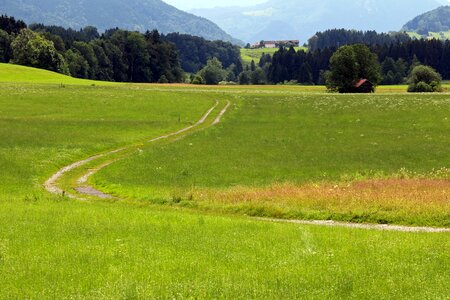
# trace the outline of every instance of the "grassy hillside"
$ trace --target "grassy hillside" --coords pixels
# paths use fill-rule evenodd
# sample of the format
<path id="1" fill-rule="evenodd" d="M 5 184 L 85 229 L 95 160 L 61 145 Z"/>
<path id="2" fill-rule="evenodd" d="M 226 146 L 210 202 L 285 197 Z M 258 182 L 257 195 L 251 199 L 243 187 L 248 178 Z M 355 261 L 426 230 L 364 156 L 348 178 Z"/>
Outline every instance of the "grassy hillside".
<path id="1" fill-rule="evenodd" d="M 442 32 L 446 32 L 450 30 L 450 6 L 442 6 L 438 8 L 420 15 L 416 17 L 407 23 L 403 26 L 402 31 L 410 31 L 418 33 L 422 35 L 427 35 L 430 33 Z"/>
<path id="2" fill-rule="evenodd" d="M 264 54 L 268 54 L 273 55 L 277 50 L 278 52 L 278 48 L 267 48 L 253 49 L 249 49 L 241 48 L 241 57 L 243 62 L 249 64 L 253 60 L 257 63 L 258 63 L 263 53 Z M 296 47 L 295 50 L 298 51 L 299 49 L 303 49 L 307 49 L 303 47 Z"/>
<path id="3" fill-rule="evenodd" d="M 130 203 L 118 201 L 76 201 L 51 195 L 42 188 L 43 182 L 55 171 L 68 164 L 100 152 L 143 141 L 192 124 L 217 100 L 232 100 L 234 105 L 223 124 L 170 145 L 158 144 L 154 150 L 143 147 L 137 154 L 146 165 L 135 187 L 140 189 L 158 161 L 148 161 L 150 152 L 161 153 L 162 146 L 175 157 L 160 153 L 169 160 L 162 165 L 174 169 L 174 158 L 189 172 L 177 174 L 174 182 L 183 186 L 194 175 L 209 170 L 217 172 L 199 177 L 205 186 L 216 186 L 216 176 L 225 175 L 226 182 L 237 177 L 244 185 L 253 178 L 269 179 L 254 171 L 262 167 L 260 155 L 275 161 L 283 149 L 276 148 L 296 144 L 292 140 L 304 135 L 314 119 L 312 112 L 321 118 L 316 135 L 322 140 L 336 122 L 348 123 L 349 130 L 355 130 L 356 116 L 360 119 L 361 129 L 384 127 L 363 111 L 372 101 L 362 97 L 360 105 L 340 97 L 331 107 L 324 106 L 328 101 L 309 97 L 310 93 L 298 95 L 303 89 L 287 87 L 216 88 L 146 85 L 125 85 L 103 86 L 26 68 L 0 65 L 0 190 L 0 298 L 55 299 L 194 298 L 243 298 L 278 299 L 319 298 L 330 299 L 447 298 L 450 278 L 448 233 L 407 233 L 270 223 L 247 218 L 203 213 L 178 207 L 153 206 L 148 202 Z M 395 135 L 401 121 L 381 119 L 394 125 L 386 140 L 402 149 L 411 141 L 412 157 L 422 158 L 418 165 L 426 168 L 439 162 L 432 162 L 431 154 L 439 154 L 439 147 L 431 149 L 429 158 L 421 156 L 428 146 L 415 144 L 424 138 L 412 132 L 407 122 L 400 140 Z M 440 135 L 435 124 L 441 124 L 444 131 L 448 124 L 438 119 L 447 109 L 437 110 L 447 101 L 440 96 L 425 96 L 427 103 L 420 111 L 436 113 L 418 118 L 415 129 L 424 136 L 429 135 L 431 146 Z M 398 101 L 375 97 L 375 115 L 398 113 L 404 120 L 411 111 L 403 102 L 419 103 L 421 99 Z M 256 163 L 247 171 L 248 178 L 228 173 L 233 164 L 224 160 L 236 158 L 236 152 L 242 148 L 244 157 L 248 157 L 250 145 L 259 145 L 254 151 L 255 158 L 244 164 Z M 143 168 L 132 161 L 126 172 L 133 176 Z M 248 146 L 239 145 L 253 133 L 259 133 L 266 128 L 260 139 L 252 137 Z M 280 117 L 268 121 L 268 109 L 275 109 Z M 204 154 L 206 159 L 196 170 L 191 169 Z M 231 138 L 235 139 L 236 150 L 229 149 Z M 222 159 L 211 158 L 212 147 Z M 272 140 L 286 124 L 287 131 Z M 297 113 L 304 110 L 308 113 L 303 120 Z M 170 178 L 162 168 L 162 181 Z M 123 189 L 131 189 L 131 184 L 125 180 Z M 9 67 L 17 73 L 13 76 L 4 69 Z M 218 163 L 204 168 L 205 162 Z M 328 126 L 324 120 L 333 115 Z M 286 161 L 296 153 L 287 153 Z M 368 141 L 373 137 L 365 130 Z M 399 156 L 405 163 L 411 159 Z M 368 155 L 370 162 L 375 163 L 372 155 Z M 440 147 L 448 142 L 445 136 Z M 66 87 L 59 86 L 64 78 Z M 268 169 L 269 174 L 274 174 L 275 169 Z"/>
<path id="4" fill-rule="evenodd" d="M 0 63 L 0 83 L 42 83 L 57 84 L 80 85 L 120 85 L 117 83 L 113 83 L 97 81 L 93 81 L 75 78 L 50 71 L 17 65 L 11 64 Z"/>
<path id="5" fill-rule="evenodd" d="M 443 40 L 449 40 L 450 38 L 450 31 L 445 31 L 441 32 L 428 32 L 428 34 L 424 35 L 422 35 L 416 32 L 407 32 L 410 37 L 418 39 L 424 38 L 433 39 L 433 38 Z"/>

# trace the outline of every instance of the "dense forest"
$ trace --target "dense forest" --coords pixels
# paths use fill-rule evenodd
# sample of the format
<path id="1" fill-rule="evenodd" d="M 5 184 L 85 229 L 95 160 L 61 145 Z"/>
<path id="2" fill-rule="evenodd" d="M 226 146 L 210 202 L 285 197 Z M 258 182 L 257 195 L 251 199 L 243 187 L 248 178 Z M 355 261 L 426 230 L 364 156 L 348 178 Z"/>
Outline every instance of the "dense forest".
<path id="1" fill-rule="evenodd" d="M 313 51 L 326 48 L 335 47 L 339 47 L 345 45 L 357 44 L 358 43 L 369 45 L 387 45 L 396 43 L 407 42 L 411 39 L 408 34 L 395 32 L 393 33 L 378 33 L 375 31 L 361 31 L 342 29 L 331 29 L 322 32 L 318 32 L 308 40 L 308 48 Z"/>
<path id="2" fill-rule="evenodd" d="M 0 61 L 19 64 L 46 69 L 81 78 L 126 82 L 182 82 L 182 72 L 176 47 L 171 43 L 164 41 L 157 31 L 148 31 L 144 34 L 118 29 L 111 29 L 100 35 L 95 27 L 87 27 L 78 31 L 54 26 L 34 25 L 27 29 L 24 23 L 11 17 L 0 16 Z"/>
<path id="3" fill-rule="evenodd" d="M 220 41 L 208 41 L 203 38 L 184 34 L 174 33 L 163 36 L 164 40 L 171 42 L 176 46 L 179 52 L 180 59 L 183 70 L 189 73 L 196 73 L 207 64 L 207 61 L 212 58 L 218 58 L 224 67 L 227 68 L 233 64 L 240 65 L 240 69 L 242 70 L 240 55 L 240 48 L 228 42 Z"/>
<path id="4" fill-rule="evenodd" d="M 132 82 L 183 82 L 183 72 L 195 73 L 207 64 L 207 60 L 217 56 L 224 66 L 237 65 L 242 71 L 239 48 L 228 42 L 218 41 L 209 41 L 199 37 L 175 33 L 161 36 L 156 30 L 148 31 L 144 34 L 123 30 L 117 28 L 108 30 L 101 35 L 95 27 L 89 26 L 79 30 L 69 29 L 58 26 L 48 26 L 41 24 L 31 24 L 28 29 L 26 24 L 11 17 L 0 16 L 0 61 L 20 64 L 47 69 L 81 78 L 113 81 Z"/>
<path id="5" fill-rule="evenodd" d="M 377 57 L 383 77 L 381 83 L 389 85 L 404 83 L 413 68 L 420 64 L 431 66 L 439 72 L 444 79 L 450 79 L 450 41 L 444 41 L 433 39 L 412 40 L 408 35 L 400 33 L 380 34 L 374 31 L 359 31 L 338 29 L 317 33 L 310 41 L 308 51 L 282 47 L 272 55 L 263 54 L 258 64 L 253 62 L 245 67 L 243 71 L 237 74 L 235 68 L 222 68 L 215 62 L 211 63 L 204 69 L 200 71 L 194 83 L 203 83 L 210 84 L 222 81 L 230 83 L 230 81 L 245 84 L 324 84 L 326 71 L 330 69 L 330 59 L 339 47 L 348 44 L 366 44 Z M 210 76 L 206 81 L 203 75 L 212 73 L 223 74 L 219 76 Z"/>
<path id="6" fill-rule="evenodd" d="M 402 83 L 407 75 L 412 66 L 420 64 L 431 66 L 441 74 L 444 79 L 450 79 L 450 41 L 430 40 L 411 40 L 404 42 L 398 42 L 394 44 L 374 45 L 370 46 L 371 51 L 377 55 L 382 68 L 383 84 L 395 84 Z M 329 69 L 329 62 L 332 55 L 338 49 L 335 47 L 306 52 L 302 50 L 296 52 L 293 48 L 289 49 L 282 48 L 273 55 L 271 63 L 267 73 L 267 78 L 269 82 L 276 83 L 295 81 L 306 84 L 324 84 L 323 73 Z"/>

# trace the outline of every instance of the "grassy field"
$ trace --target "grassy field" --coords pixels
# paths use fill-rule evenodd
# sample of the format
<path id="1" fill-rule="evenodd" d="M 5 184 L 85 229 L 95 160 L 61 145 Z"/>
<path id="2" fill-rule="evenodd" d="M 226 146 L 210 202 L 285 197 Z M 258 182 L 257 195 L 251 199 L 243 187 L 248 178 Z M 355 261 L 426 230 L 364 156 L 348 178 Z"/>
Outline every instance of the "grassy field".
<path id="1" fill-rule="evenodd" d="M 263 187 L 271 180 L 255 172 L 249 177 L 224 173 L 235 163 L 225 161 L 226 157 L 234 158 L 238 149 L 247 157 L 250 146 L 240 146 L 253 133 L 265 129 L 261 149 L 253 149 L 270 160 L 269 153 L 279 154 L 285 135 L 274 142 L 269 140 L 285 126 L 295 139 L 307 130 L 300 128 L 314 120 L 314 116 L 298 114 L 304 110 L 326 119 L 332 109 L 343 112 L 339 119 L 356 122 L 355 109 L 364 128 L 376 127 L 363 107 L 368 101 L 358 104 L 339 96 L 307 93 L 295 96 L 300 90 L 273 88 L 210 89 L 179 86 L 141 85 L 92 86 L 90 82 L 77 83 L 54 74 L 20 67 L 5 72 L 0 64 L 0 184 L 0 299 L 60 299 L 212 298 L 315 299 L 443 299 L 448 297 L 450 276 L 449 251 L 450 242 L 448 233 L 406 233 L 262 222 L 244 217 L 211 212 L 206 213 L 177 206 L 151 205 L 148 200 L 132 203 L 117 201 L 75 201 L 51 195 L 43 190 L 42 184 L 53 172 L 66 165 L 94 154 L 134 143 L 182 128 L 197 121 L 217 100 L 233 100 L 233 107 L 220 125 L 171 144 L 156 145 L 155 149 L 145 148 L 138 158 L 130 158 L 130 166 L 122 176 L 124 190 L 130 188 L 127 179 L 143 167 L 133 164 L 140 160 L 148 164 L 142 175 L 150 176 L 155 168 L 155 161 L 148 162 L 150 153 L 161 153 L 161 159 L 172 153 L 171 162 L 182 157 L 181 166 L 188 168 L 203 155 L 212 164 L 211 149 L 215 148 L 218 156 L 223 156 L 230 138 L 239 134 L 232 129 L 241 130 L 241 139 L 220 162 L 225 168 L 218 173 L 211 173 L 208 186 L 217 186 L 217 176 L 225 175 L 224 188 L 237 178 L 247 185 L 253 185 L 252 178 L 260 180 Z M 372 113 L 404 111 L 418 117 L 417 130 L 433 139 L 441 136 L 437 124 L 445 131 L 449 123 L 439 119 L 444 113 L 446 99 L 442 96 L 429 96 L 420 112 L 436 114 L 424 117 L 412 111 L 422 99 L 411 98 L 412 106 L 395 102 L 390 106 L 378 108 Z M 416 144 L 410 140 L 411 147 L 421 146 L 411 155 L 423 159 L 419 165 L 425 171 L 435 163 L 421 152 L 427 150 L 426 146 Z M 330 125 L 321 122 L 316 135 L 321 139 L 329 136 L 325 134 L 337 120 L 330 119 Z M 173 182 L 182 187 L 189 183 L 190 172 L 183 174 Z M 275 102 L 279 119 L 268 120 L 267 109 L 273 109 Z M 118 162 L 99 176 L 108 176 L 124 165 Z M 336 97 L 334 108 L 324 107 L 330 97 Z M 431 153 L 446 162 L 439 150 L 429 147 Z M 373 101 L 381 105 L 386 99 L 378 95 Z M 405 139 L 412 134 L 405 123 Z M 186 156 L 175 152 L 179 144 Z M 9 75 L 16 71 L 17 84 Z M 316 173 L 310 169 L 304 175 L 308 177 Z M 445 147 L 448 141 L 444 136 L 441 147 Z M 135 188 L 142 188 L 142 181 L 138 181 Z M 340 107 L 340 103 L 348 103 L 348 108 Z M 408 142 L 396 142 L 403 148 Z M 268 174 L 276 174 L 276 170 L 270 169 Z M 301 126 L 294 127 L 294 122 L 301 122 Z M 356 127 L 349 122 L 349 130 Z M 60 85 L 63 78 L 67 87 Z M 204 142 L 209 135 L 211 143 Z M 401 158 L 407 162 L 413 158 Z"/>
<path id="2" fill-rule="evenodd" d="M 253 59 L 258 64 L 260 59 L 263 54 L 268 54 L 272 55 L 277 51 L 280 49 L 276 48 L 267 48 L 253 49 L 249 49 L 241 48 L 241 57 L 243 62 L 247 64 L 250 64 Z M 295 50 L 297 51 L 303 48 L 306 52 L 306 47 L 296 47 Z"/>
<path id="3" fill-rule="evenodd" d="M 450 275 L 448 234 L 419 234 L 358 230 L 257 222 L 244 219 L 216 216 L 206 216 L 119 204 L 85 203 L 39 199 L 39 201 L 4 203 L 0 206 L 0 273 L 2 277 L 0 288 L 2 298 L 53 299 L 57 298 L 90 299 L 174 298 L 293 299 L 304 298 L 315 299 L 443 299 L 447 298 Z"/>
<path id="4" fill-rule="evenodd" d="M 448 95 L 355 95 L 312 95 L 282 96 L 255 94 L 239 97 L 222 125 L 179 142 L 161 147 L 149 147 L 140 155 L 131 157 L 100 172 L 94 181 L 96 185 L 119 196 L 156 202 L 170 203 L 178 200 L 189 206 L 242 212 L 248 215 L 305 219 L 329 219 L 365 222 L 449 226 L 450 196 L 450 155 L 447 151 L 450 147 L 450 101 Z"/>

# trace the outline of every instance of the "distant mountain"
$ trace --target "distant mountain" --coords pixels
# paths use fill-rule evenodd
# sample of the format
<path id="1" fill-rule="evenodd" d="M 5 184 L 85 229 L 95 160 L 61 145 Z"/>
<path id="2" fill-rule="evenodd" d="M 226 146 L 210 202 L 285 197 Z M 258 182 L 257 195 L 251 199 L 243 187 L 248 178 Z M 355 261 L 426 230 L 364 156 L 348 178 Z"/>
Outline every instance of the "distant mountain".
<path id="1" fill-rule="evenodd" d="M 47 25 L 56 25 L 78 29 L 91 24 L 101 30 L 117 27 L 125 29 L 141 31 L 156 29 L 163 33 L 177 32 L 200 36 L 210 40 L 220 40 L 238 42 L 211 21 L 177 9 L 160 0 L 0 0 L 0 14 L 7 14 L 23 20 L 28 23 L 43 23 Z"/>
<path id="2" fill-rule="evenodd" d="M 443 6 L 436 9 L 423 14 L 415 18 L 407 23 L 403 26 L 402 31 L 415 32 L 421 35 L 427 35 L 431 32 L 435 33 L 438 32 L 445 32 L 450 31 L 450 6 Z"/>
<path id="3" fill-rule="evenodd" d="M 194 10 L 190 12 L 212 20 L 232 35 L 247 42 L 255 42 L 260 40 L 285 39 L 300 39 L 304 42 L 316 32 L 332 28 L 342 28 L 364 30 L 375 30 L 381 32 L 385 32 L 397 30 L 406 22 L 419 14 L 438 7 L 442 4 L 441 0 L 315 0 L 269 0 L 266 3 L 245 8 L 239 7 Z"/>

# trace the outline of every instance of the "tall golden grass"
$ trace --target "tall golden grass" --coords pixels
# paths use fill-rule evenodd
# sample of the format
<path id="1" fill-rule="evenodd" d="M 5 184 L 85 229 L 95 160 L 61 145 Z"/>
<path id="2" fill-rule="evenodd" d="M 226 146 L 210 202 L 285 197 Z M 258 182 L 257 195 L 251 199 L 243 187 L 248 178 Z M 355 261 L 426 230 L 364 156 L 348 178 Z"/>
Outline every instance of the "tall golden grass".
<path id="1" fill-rule="evenodd" d="M 323 218 L 352 220 L 372 222 L 401 223 L 426 225 L 431 224 L 446 226 L 450 225 L 450 180 L 440 179 L 378 179 L 346 183 L 327 183 L 298 185 L 289 183 L 277 184 L 266 187 L 236 187 L 220 190 L 207 189 L 197 190 L 192 194 L 195 200 L 208 206 L 235 207 L 245 208 L 250 211 L 255 208 L 267 216 L 288 218 L 301 217 L 312 218 L 316 217 Z"/>

